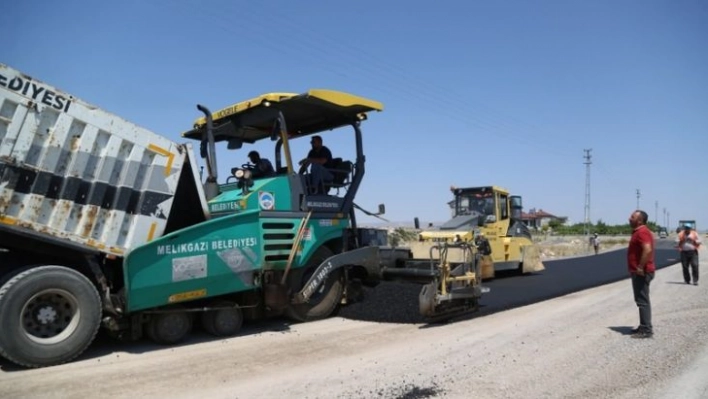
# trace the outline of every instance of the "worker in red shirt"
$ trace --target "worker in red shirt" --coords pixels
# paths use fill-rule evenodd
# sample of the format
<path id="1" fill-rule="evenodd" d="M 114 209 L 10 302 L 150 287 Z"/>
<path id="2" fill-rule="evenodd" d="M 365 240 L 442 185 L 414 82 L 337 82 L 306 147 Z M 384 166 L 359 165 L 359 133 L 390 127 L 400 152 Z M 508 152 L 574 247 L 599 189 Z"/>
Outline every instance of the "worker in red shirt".
<path id="1" fill-rule="evenodd" d="M 640 325 L 632 331 L 632 338 L 651 338 L 653 335 L 653 328 L 651 320 L 650 283 L 654 277 L 655 273 L 654 254 L 654 235 L 646 225 L 648 218 L 647 213 L 641 210 L 636 210 L 631 215 L 629 219 L 629 223 L 633 230 L 629 244 L 627 254 L 627 262 L 628 268 L 631 278 L 635 303 L 639 310 Z"/>

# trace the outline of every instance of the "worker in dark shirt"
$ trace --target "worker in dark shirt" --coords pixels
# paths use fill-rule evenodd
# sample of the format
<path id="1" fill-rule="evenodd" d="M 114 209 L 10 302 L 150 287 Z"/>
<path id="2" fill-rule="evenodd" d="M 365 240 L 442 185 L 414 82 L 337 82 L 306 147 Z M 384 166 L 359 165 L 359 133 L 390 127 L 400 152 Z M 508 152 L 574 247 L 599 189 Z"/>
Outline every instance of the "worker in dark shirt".
<path id="1" fill-rule="evenodd" d="M 259 153 L 256 150 L 249 152 L 248 157 L 250 161 L 254 166 L 252 173 L 253 178 L 272 177 L 275 173 L 275 172 L 271 162 L 265 158 L 261 158 Z"/>
<path id="2" fill-rule="evenodd" d="M 317 194 L 325 194 L 324 184 L 333 181 L 333 174 L 329 169 L 333 167 L 332 154 L 330 150 L 324 145 L 320 136 L 316 135 L 311 138 L 312 149 L 308 153 L 307 157 L 298 163 L 302 166 L 310 165 L 310 172 L 309 176 L 310 180 L 310 191 Z"/>

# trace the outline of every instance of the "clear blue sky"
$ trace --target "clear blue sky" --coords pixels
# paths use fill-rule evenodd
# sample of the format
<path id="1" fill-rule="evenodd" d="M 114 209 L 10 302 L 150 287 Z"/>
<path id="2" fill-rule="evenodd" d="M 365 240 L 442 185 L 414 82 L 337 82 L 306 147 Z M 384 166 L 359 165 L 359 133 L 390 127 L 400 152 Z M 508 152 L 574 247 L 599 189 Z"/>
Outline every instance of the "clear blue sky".
<path id="1" fill-rule="evenodd" d="M 385 202 L 389 219 L 396 221 L 444 221 L 449 215 L 450 186 L 500 185 L 524 197 L 525 210 L 536 207 L 579 223 L 584 217 L 586 167 L 583 149 L 591 149 L 591 220 L 623 224 L 637 204 L 637 188 L 641 207 L 662 224 L 666 208 L 673 227 L 679 219 L 696 219 L 700 230 L 708 226 L 708 0 L 537 1 L 356 1 L 196 1 L 166 0 L 107 2 L 69 1 L 5 1 L 0 14 L 0 61 L 176 141 L 199 115 L 194 105 L 202 103 L 214 110 L 269 91 L 302 92 L 314 87 L 347 91 L 381 101 L 386 109 L 364 124 L 367 171 L 357 202 L 367 209 Z M 350 133 L 325 135 L 324 139 L 336 155 L 353 154 Z M 245 152 L 219 152 L 222 178 L 230 167 L 246 161 Z M 307 143 L 296 143 L 293 149 L 304 157 Z M 266 155 L 272 150 L 258 147 Z"/>

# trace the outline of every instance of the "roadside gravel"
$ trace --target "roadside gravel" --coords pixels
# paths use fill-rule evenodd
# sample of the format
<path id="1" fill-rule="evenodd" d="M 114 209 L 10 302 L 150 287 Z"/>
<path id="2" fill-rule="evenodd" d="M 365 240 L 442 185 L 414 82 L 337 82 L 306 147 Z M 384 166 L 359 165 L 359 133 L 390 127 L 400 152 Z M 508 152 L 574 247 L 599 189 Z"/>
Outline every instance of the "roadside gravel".
<path id="1" fill-rule="evenodd" d="M 634 340 L 627 335 L 639 320 L 628 279 L 520 308 L 438 325 L 418 324 L 415 306 L 399 297 L 379 297 L 382 316 L 372 316 L 352 306 L 351 313 L 323 321 L 286 326 L 280 331 L 251 330 L 242 336 L 223 340 L 197 338 L 184 346 L 164 348 L 148 345 L 112 348 L 67 365 L 37 370 L 4 371 L 0 373 L 0 398 L 211 398 L 215 399 L 256 398 L 400 398 L 411 399 L 436 398 L 657 398 L 708 399 L 708 279 L 698 286 L 684 284 L 679 264 L 659 270 L 651 286 L 655 332 L 654 339 Z M 708 252 L 702 251 L 701 271 L 708 271 Z M 416 295 L 417 290 L 407 294 L 392 289 L 389 295 Z"/>

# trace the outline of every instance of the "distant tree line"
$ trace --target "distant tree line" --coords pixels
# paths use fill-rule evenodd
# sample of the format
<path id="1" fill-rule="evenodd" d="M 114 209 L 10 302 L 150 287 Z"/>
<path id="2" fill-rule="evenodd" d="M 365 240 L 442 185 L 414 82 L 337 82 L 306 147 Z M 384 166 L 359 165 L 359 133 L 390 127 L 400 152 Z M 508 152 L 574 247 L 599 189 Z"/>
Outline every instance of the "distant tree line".
<path id="1" fill-rule="evenodd" d="M 629 224 L 615 225 L 609 225 L 600 220 L 593 224 L 578 223 L 571 225 L 565 225 L 556 220 L 552 220 L 541 228 L 540 232 L 544 234 L 552 233 L 554 235 L 584 235 L 587 227 L 590 234 L 596 233 L 600 235 L 608 236 L 619 235 L 631 235 L 632 229 Z M 418 230 L 400 227 L 388 232 L 388 244 L 394 246 L 398 246 L 406 242 L 417 240 L 418 236 Z M 658 232 L 660 227 L 651 221 L 646 224 L 653 232 Z"/>
<path id="2" fill-rule="evenodd" d="M 600 235 L 629 235 L 632 233 L 632 229 L 629 224 L 613 225 L 609 225 L 598 219 L 598 222 L 594 224 L 577 223 L 572 225 L 564 225 L 557 221 L 551 221 L 545 226 L 542 229 L 543 233 L 551 231 L 556 235 L 581 235 L 585 234 L 587 228 L 590 234 L 596 233 Z M 658 232 L 659 228 L 656 223 L 649 221 L 646 226 L 654 232 Z"/>

